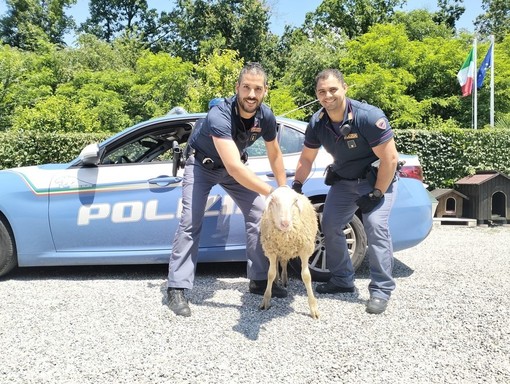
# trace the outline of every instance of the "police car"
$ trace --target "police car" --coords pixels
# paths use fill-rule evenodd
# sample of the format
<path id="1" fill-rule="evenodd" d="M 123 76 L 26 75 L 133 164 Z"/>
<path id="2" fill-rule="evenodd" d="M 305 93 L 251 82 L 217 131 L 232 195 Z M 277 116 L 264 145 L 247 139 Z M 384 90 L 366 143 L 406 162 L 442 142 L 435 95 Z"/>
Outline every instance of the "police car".
<path id="1" fill-rule="evenodd" d="M 181 210 L 182 165 L 188 139 L 197 120 L 206 114 L 174 114 L 143 122 L 127 129 L 100 143 L 87 146 L 75 160 L 65 164 L 51 164 L 0 170 L 0 275 L 5 275 L 15 267 L 168 263 L 173 236 L 179 221 Z M 395 251 L 415 246 L 426 238 L 432 227 L 432 206 L 430 196 L 423 184 L 420 164 L 416 156 L 400 156 L 406 162 L 400 171 L 401 180 L 398 189 L 398 198 L 391 213 L 390 224 Z M 200 243 L 199 262 L 245 261 L 245 235 L 243 217 L 238 208 L 221 187 L 217 186 L 210 191 Z M 292 181 L 304 140 L 305 122 L 277 117 L 279 142 L 282 150 L 289 185 Z M 324 183 L 324 171 L 331 162 L 329 154 L 321 150 L 303 190 L 316 207 L 319 221 L 328 187 Z M 355 269 L 363 262 L 367 248 L 366 236 L 359 216 L 355 216 L 352 222 L 344 229 Z M 271 184 L 276 185 L 267 159 L 263 142 L 255 142 L 249 149 L 247 165 L 261 178 Z M 314 254 L 309 258 L 310 269 L 315 280 L 326 280 L 329 273 L 326 262 L 323 235 L 319 229 Z"/>

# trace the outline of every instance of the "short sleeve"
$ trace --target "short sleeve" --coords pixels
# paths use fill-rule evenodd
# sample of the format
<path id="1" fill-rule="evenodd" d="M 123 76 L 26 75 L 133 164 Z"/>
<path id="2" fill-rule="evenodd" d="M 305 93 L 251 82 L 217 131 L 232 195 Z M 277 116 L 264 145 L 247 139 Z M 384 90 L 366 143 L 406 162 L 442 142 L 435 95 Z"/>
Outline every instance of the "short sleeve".
<path id="1" fill-rule="evenodd" d="M 378 108 L 374 107 L 368 111 L 365 124 L 363 126 L 363 135 L 371 147 L 374 147 L 384 143 L 394 137 L 394 134 L 389 122 L 383 111 Z"/>

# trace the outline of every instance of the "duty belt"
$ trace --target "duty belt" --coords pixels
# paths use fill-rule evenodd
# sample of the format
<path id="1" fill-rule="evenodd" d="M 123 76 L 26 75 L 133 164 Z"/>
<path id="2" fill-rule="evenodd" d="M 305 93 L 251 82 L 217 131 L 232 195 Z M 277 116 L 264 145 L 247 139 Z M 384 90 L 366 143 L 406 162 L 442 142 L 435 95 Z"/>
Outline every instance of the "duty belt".
<path id="1" fill-rule="evenodd" d="M 211 158 L 198 151 L 194 149 L 192 153 L 194 156 L 205 168 L 210 170 L 219 169 L 225 168 L 225 167 L 221 161 L 222 160 L 215 161 Z M 243 164 L 245 164 L 248 160 L 248 154 L 244 151 L 240 158 Z"/>
<path id="2" fill-rule="evenodd" d="M 223 164 L 220 160 L 216 161 L 215 161 L 211 158 L 196 150 L 195 149 L 193 153 L 196 160 L 197 159 L 205 168 L 210 170 L 224 168 Z"/>

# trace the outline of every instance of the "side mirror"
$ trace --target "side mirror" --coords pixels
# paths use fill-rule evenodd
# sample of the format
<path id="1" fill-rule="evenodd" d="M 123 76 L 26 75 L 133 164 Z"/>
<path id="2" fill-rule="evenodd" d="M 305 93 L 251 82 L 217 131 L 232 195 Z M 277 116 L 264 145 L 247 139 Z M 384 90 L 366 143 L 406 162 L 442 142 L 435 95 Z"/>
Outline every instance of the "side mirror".
<path id="1" fill-rule="evenodd" d="M 97 165 L 99 161 L 99 147 L 97 143 L 93 143 L 95 144 L 90 144 L 88 145 L 80 152 L 79 157 L 83 165 Z"/>

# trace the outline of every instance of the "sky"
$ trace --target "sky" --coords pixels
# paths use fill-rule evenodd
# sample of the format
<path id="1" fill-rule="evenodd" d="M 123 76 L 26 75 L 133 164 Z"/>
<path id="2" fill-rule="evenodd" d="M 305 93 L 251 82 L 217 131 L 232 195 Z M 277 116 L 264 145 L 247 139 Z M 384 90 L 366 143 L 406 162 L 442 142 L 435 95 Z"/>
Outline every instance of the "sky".
<path id="1" fill-rule="evenodd" d="M 278 35 L 282 34 L 286 24 L 296 27 L 301 26 L 304 21 L 306 13 L 313 11 L 321 4 L 322 0 L 266 0 L 271 7 L 273 11 L 271 19 L 271 31 Z M 466 29 L 471 32 L 475 29 L 473 23 L 477 16 L 483 13 L 481 5 L 483 0 L 464 0 L 465 12 L 457 24 L 458 29 Z M 88 0 L 78 0 L 78 3 L 70 9 L 70 13 L 78 24 L 86 20 L 88 12 Z M 408 0 L 406 5 L 402 10 L 425 9 L 432 12 L 436 10 L 437 1 L 431 0 Z M 169 0 L 147 0 L 149 8 L 155 8 L 159 11 L 170 11 L 174 6 L 174 2 Z M 0 0 L 0 15 L 4 13 L 6 8 L 5 0 Z"/>

